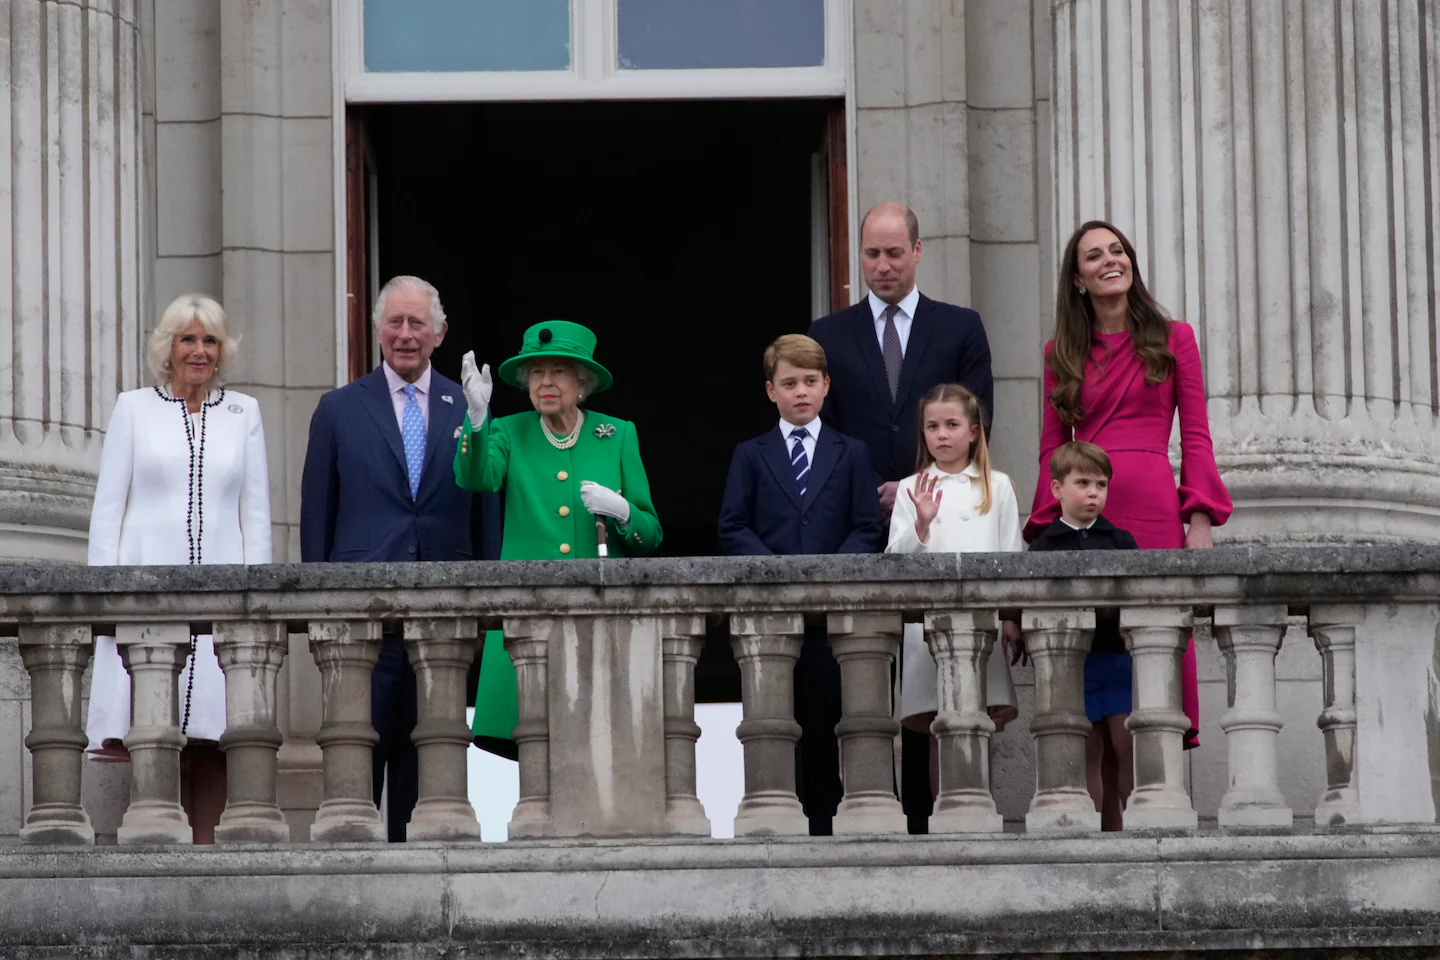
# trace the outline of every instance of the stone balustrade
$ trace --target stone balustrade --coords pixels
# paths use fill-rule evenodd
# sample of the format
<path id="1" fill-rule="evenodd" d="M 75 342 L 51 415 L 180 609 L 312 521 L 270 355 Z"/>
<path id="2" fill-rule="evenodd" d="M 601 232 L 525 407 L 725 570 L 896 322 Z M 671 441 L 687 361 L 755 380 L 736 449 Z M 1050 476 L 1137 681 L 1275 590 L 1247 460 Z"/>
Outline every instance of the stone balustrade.
<path id="1" fill-rule="evenodd" d="M 1289 832 L 1295 818 L 1280 791 L 1275 661 L 1289 616 L 1306 615 L 1323 666 L 1325 701 L 1315 736 L 1324 740 L 1327 788 L 1314 809 L 1317 829 L 1436 822 L 1440 716 L 1436 623 L 1440 618 L 1440 548 L 1257 549 L 1066 555 L 967 555 L 173 568 L 0 567 L 0 629 L 17 635 L 32 685 L 34 799 L 20 840 L 38 844 L 92 844 L 95 836 L 81 803 L 82 721 L 79 684 L 93 634 L 114 634 L 133 678 L 132 795 L 117 837 L 121 844 L 189 844 L 191 831 L 179 802 L 180 734 L 175 691 L 192 630 L 211 631 L 226 676 L 228 800 L 216 842 L 281 842 L 291 835 L 276 801 L 277 675 L 293 634 L 305 635 L 321 672 L 324 796 L 309 834 L 314 841 L 379 841 L 384 833 L 371 795 L 369 678 L 384 627 L 400 625 L 417 676 L 420 798 L 408 830 L 411 839 L 474 840 L 480 835 L 464 786 L 466 673 L 487 630 L 501 628 L 518 677 L 520 798 L 510 824 L 510 838 L 708 836 L 710 823 L 696 795 L 694 676 L 710 617 L 725 618 L 742 680 L 745 793 L 734 824 L 737 837 L 804 835 L 808 826 L 795 793 L 793 679 L 807 617 L 824 617 L 842 675 L 841 743 L 845 793 L 835 824 L 837 834 L 901 834 L 905 820 L 892 794 L 891 675 L 904 620 L 923 620 L 939 674 L 939 790 L 932 832 L 991 834 L 1003 828 L 990 787 L 991 722 L 985 711 L 985 659 L 995 653 L 999 610 L 1019 608 L 1035 662 L 1035 791 L 1025 826 L 1040 836 L 1092 831 L 1099 825 L 1084 780 L 1083 662 L 1096 607 L 1117 607 L 1134 663 L 1134 790 L 1126 817 L 1127 831 L 1194 832 L 1198 823 L 1182 764 L 1181 658 L 1197 617 L 1209 618 L 1227 666 L 1228 707 L 1220 721 L 1228 746 L 1229 780 L 1218 816 L 1221 829 Z"/>

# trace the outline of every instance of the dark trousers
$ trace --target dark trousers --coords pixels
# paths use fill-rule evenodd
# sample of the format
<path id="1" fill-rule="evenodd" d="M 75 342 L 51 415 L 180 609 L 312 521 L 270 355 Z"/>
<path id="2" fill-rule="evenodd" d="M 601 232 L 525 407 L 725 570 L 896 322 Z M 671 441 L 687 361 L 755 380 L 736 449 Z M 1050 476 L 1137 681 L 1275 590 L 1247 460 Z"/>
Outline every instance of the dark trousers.
<path id="1" fill-rule="evenodd" d="M 829 648 L 823 620 L 814 624 L 807 623 L 801 655 L 796 667 L 794 682 L 796 719 L 802 730 L 797 752 L 797 790 L 813 836 L 830 836 L 833 831 L 833 818 L 844 793 L 840 773 L 839 747 L 835 729 L 842 716 L 840 668 Z"/>
<path id="2" fill-rule="evenodd" d="M 907 818 L 907 826 L 909 834 L 928 834 L 928 819 L 931 814 L 933 805 L 930 777 L 930 735 L 902 727 L 901 736 L 901 786 L 902 808 Z"/>
<path id="3" fill-rule="evenodd" d="M 418 754 L 411 737 L 417 721 L 416 680 L 400 635 L 386 632 L 371 681 L 372 723 L 379 737 L 372 754 L 373 793 L 376 804 L 380 803 L 388 771 L 389 785 L 387 810 L 388 838 L 390 842 L 405 842 L 408 822 L 418 799 Z"/>

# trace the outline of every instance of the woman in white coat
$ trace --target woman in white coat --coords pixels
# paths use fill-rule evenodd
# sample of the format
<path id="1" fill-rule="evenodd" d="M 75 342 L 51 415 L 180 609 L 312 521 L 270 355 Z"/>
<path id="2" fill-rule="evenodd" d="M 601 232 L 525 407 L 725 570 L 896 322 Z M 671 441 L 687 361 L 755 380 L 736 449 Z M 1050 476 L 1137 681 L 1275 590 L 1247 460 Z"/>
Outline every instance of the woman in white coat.
<path id="1" fill-rule="evenodd" d="M 267 461 L 261 417 L 256 399 L 222 386 L 224 373 L 238 355 L 238 342 L 227 333 L 224 309 L 210 297 L 193 294 L 179 297 L 166 309 L 148 344 L 148 361 L 158 385 L 119 394 L 106 434 L 90 524 L 88 559 L 90 565 L 268 564 L 272 555 Z M 208 635 L 192 638 L 190 661 L 180 677 L 178 712 L 188 742 L 182 754 L 182 797 L 197 843 L 211 842 L 225 799 L 225 764 L 217 743 L 225 728 L 225 681 Z M 97 637 L 87 728 L 93 758 L 128 760 L 122 742 L 130 727 L 130 683 L 113 638 Z"/>

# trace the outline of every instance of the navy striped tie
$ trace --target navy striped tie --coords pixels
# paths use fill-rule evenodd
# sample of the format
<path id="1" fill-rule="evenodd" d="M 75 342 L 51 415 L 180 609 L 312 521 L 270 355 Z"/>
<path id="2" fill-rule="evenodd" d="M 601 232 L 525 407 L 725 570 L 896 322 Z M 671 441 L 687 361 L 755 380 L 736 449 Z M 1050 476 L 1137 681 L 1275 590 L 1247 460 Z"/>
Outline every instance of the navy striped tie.
<path id="1" fill-rule="evenodd" d="M 805 452 L 803 441 L 809 437 L 808 431 L 803 426 L 794 430 L 790 436 L 793 443 L 791 454 L 791 462 L 800 496 L 804 498 L 807 488 L 807 481 L 810 465 Z"/>

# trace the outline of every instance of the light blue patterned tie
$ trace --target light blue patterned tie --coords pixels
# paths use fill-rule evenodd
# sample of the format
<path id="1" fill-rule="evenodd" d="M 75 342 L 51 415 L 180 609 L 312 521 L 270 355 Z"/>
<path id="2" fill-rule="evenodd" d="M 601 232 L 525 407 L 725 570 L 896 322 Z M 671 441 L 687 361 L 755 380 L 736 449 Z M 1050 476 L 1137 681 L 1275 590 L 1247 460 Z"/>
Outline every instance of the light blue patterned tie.
<path id="1" fill-rule="evenodd" d="M 402 433 L 412 500 L 417 497 L 420 483 L 422 466 L 426 440 L 426 429 L 416 388 L 413 384 L 406 384 L 404 390 L 407 398 L 402 417 L 403 426 Z"/>

